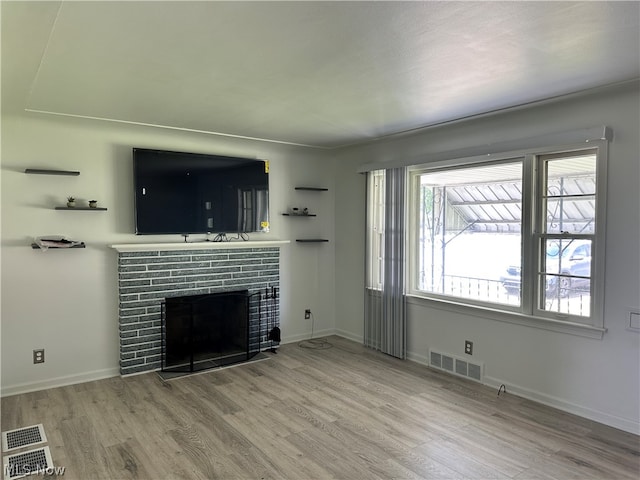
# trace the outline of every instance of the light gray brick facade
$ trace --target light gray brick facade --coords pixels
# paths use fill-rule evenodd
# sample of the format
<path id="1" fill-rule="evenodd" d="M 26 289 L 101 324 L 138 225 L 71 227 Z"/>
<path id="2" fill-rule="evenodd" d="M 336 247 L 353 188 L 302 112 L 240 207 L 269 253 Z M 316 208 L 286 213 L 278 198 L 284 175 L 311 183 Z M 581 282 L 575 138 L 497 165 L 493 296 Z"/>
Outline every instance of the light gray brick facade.
<path id="1" fill-rule="evenodd" d="M 269 310 L 270 325 L 266 323 L 265 300 L 259 305 L 262 295 L 251 295 L 266 291 L 270 287 L 279 287 L 279 247 L 262 247 L 258 248 L 240 248 L 224 250 L 196 250 L 119 252 L 118 259 L 120 361 L 120 373 L 124 375 L 157 369 L 161 367 L 162 330 L 161 305 L 164 298 L 239 290 L 248 290 L 250 295 L 250 330 L 252 338 L 257 331 L 263 342 L 269 328 L 279 325 L 279 300 Z M 249 346 L 254 350 L 258 348 L 256 344 Z"/>

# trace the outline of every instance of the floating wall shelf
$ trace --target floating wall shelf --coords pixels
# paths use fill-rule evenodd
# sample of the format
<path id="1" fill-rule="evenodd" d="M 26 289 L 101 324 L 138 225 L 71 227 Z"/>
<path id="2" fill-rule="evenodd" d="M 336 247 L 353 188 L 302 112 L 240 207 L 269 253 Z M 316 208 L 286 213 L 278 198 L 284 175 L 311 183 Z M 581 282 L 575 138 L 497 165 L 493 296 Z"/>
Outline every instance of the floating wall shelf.
<path id="1" fill-rule="evenodd" d="M 79 171 L 58 170 L 52 169 L 36 169 L 28 168 L 24 170 L 26 174 L 34 174 L 51 175 L 72 176 L 76 176 L 81 175 Z"/>
<path id="2" fill-rule="evenodd" d="M 295 187 L 295 190 L 317 191 L 328 191 L 328 188 L 320 187 Z"/>
<path id="3" fill-rule="evenodd" d="M 318 243 L 329 242 L 329 240 L 327 239 L 296 239 L 296 242 L 303 243 Z"/>
<path id="4" fill-rule="evenodd" d="M 84 242 L 80 244 L 79 244 L 69 247 L 47 247 L 47 249 L 58 249 L 62 250 L 65 249 L 86 248 L 86 246 Z M 35 249 L 40 250 L 41 248 L 36 243 L 32 243 L 31 245 L 32 249 Z"/>
<path id="5" fill-rule="evenodd" d="M 314 217 L 318 215 L 314 214 L 298 214 L 286 213 L 281 214 L 284 216 L 299 217 Z"/>
<path id="6" fill-rule="evenodd" d="M 107 208 L 99 207 L 94 208 L 90 207 L 75 207 L 57 206 L 54 210 L 58 210 L 79 211 L 77 210 L 84 211 L 107 211 Z"/>

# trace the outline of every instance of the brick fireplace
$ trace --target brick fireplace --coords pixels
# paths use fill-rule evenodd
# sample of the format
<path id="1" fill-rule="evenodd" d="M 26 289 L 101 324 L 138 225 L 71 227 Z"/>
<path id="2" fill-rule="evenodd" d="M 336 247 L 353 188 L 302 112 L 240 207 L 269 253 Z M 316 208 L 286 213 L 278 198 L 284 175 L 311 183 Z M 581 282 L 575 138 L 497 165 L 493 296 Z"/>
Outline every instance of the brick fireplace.
<path id="1" fill-rule="evenodd" d="M 208 294 L 242 289 L 253 293 L 280 286 L 280 245 L 288 242 L 268 241 L 264 242 L 241 242 L 214 244 L 193 243 L 185 244 L 147 244 L 112 245 L 118 252 L 119 328 L 120 343 L 120 374 L 125 375 L 159 369 L 161 365 L 162 339 L 161 305 L 165 298 L 189 295 Z M 279 308 L 276 302 L 275 321 L 268 325 L 264 321 L 259 322 L 256 305 L 251 308 L 250 329 L 260 329 L 259 336 L 265 338 L 268 329 L 279 325 Z"/>

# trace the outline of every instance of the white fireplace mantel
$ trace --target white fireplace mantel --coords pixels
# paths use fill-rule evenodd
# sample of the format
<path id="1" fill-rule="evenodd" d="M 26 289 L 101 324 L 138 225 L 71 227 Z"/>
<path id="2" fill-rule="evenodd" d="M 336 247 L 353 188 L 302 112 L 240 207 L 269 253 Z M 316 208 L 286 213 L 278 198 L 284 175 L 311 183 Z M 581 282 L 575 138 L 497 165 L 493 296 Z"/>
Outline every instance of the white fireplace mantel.
<path id="1" fill-rule="evenodd" d="M 152 243 L 113 244 L 109 246 L 119 252 L 165 251 L 185 250 L 226 249 L 258 248 L 271 247 L 279 247 L 290 243 L 290 240 L 268 240 L 264 241 L 239 241 L 217 242 L 208 242 L 204 241 L 200 242 Z"/>

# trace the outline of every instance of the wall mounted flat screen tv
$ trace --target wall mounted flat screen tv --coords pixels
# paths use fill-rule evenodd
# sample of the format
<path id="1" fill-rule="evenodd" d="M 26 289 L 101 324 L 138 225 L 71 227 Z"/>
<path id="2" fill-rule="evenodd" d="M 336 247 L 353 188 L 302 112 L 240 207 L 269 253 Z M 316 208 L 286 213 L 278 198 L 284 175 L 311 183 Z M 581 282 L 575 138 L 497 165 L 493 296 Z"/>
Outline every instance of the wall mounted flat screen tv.
<path id="1" fill-rule="evenodd" d="M 202 154 L 134 148 L 133 153 L 135 200 L 135 234 L 146 234 L 237 233 L 263 232 L 269 230 L 269 205 L 268 163 L 261 160 Z"/>

